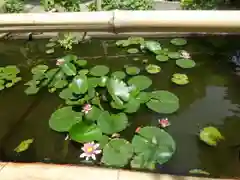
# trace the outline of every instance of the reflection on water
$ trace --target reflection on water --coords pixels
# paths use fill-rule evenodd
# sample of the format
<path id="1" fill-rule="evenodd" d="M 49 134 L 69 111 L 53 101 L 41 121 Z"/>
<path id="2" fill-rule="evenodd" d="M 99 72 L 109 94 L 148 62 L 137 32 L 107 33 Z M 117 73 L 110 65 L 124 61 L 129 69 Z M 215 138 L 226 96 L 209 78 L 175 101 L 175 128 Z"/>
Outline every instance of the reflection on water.
<path id="1" fill-rule="evenodd" d="M 164 173 L 183 174 L 187 174 L 190 169 L 200 168 L 210 172 L 213 176 L 228 177 L 240 176 L 240 162 L 239 158 L 240 144 L 240 98 L 239 94 L 240 90 L 240 80 L 238 76 L 232 73 L 234 69 L 228 61 L 229 54 L 240 46 L 231 40 L 231 47 L 228 45 L 224 44 L 225 50 L 222 46 L 218 47 L 206 47 L 207 42 L 202 39 L 190 39 L 186 50 L 193 52 L 193 58 L 197 63 L 197 67 L 187 70 L 191 83 L 183 87 L 173 85 L 170 80 L 172 74 L 176 72 L 180 73 L 186 71 L 176 67 L 174 61 L 166 63 L 160 64 L 162 71 L 156 75 L 150 75 L 153 81 L 153 89 L 159 89 L 168 90 L 176 94 L 180 99 L 180 110 L 172 115 L 167 116 L 173 125 L 168 128 L 169 133 L 174 137 L 177 145 L 177 152 L 169 162 L 157 170 Z M 0 107 L 2 110 L 0 113 L 0 160 L 5 161 L 11 161 L 30 162 L 35 161 L 46 162 L 80 164 L 79 156 L 81 152 L 78 144 L 64 140 L 64 135 L 52 131 L 48 126 L 48 120 L 50 116 L 63 102 L 58 98 L 57 94 L 53 94 L 43 91 L 36 96 L 28 96 L 24 94 L 24 81 L 13 88 L 0 93 L 1 98 Z M 0 54 L 2 58 L 1 65 L 14 64 L 21 65 L 21 74 L 26 81 L 30 79 L 31 75 L 29 68 L 39 60 L 47 62 L 50 66 L 54 65 L 54 60 L 58 57 L 63 55 L 62 49 L 58 49 L 54 55 L 48 55 L 44 54 L 44 41 L 31 42 L 34 48 L 29 51 L 19 50 L 27 43 L 20 41 L 1 43 Z M 87 43 L 74 47 L 73 53 L 83 57 L 87 56 L 90 64 L 107 64 L 113 71 L 122 69 L 124 65 L 128 64 L 137 66 L 144 70 L 142 60 L 134 61 L 132 57 L 122 57 L 116 58 L 116 55 L 124 55 L 124 51 L 119 51 L 116 47 L 111 44 L 107 48 L 101 48 L 99 41 L 94 41 L 89 44 Z M 153 113 L 143 107 L 141 111 L 136 113 L 131 119 L 132 125 L 122 134 L 128 139 L 132 138 L 135 128 L 141 125 L 156 125 L 158 118 L 167 117 L 160 114 Z M 222 142 L 215 148 L 207 146 L 198 140 L 198 133 L 201 128 L 212 124 L 220 129 L 226 140 Z M 13 150 L 21 141 L 29 138 L 35 138 L 34 142 L 27 151 L 20 154 L 13 153 Z M 139 59 L 148 59 L 150 63 L 157 63 L 152 56 L 140 56 Z M 103 49 L 107 52 L 109 56 L 104 55 Z M 167 42 L 163 41 L 166 46 L 170 46 Z M 237 43 L 240 38 L 234 38 Z M 224 39 L 226 42 L 230 42 L 230 40 Z M 91 56 L 97 57 L 91 60 Z"/>

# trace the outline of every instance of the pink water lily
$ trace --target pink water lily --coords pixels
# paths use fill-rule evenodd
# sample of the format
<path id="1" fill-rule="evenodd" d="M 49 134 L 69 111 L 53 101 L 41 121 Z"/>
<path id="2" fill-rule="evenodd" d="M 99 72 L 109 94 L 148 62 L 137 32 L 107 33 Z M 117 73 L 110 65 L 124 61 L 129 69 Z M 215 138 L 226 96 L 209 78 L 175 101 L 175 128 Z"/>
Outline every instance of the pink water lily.
<path id="1" fill-rule="evenodd" d="M 85 143 L 83 147 L 81 148 L 83 151 L 83 152 L 80 156 L 80 158 L 84 158 L 88 161 L 91 157 L 94 160 L 96 160 L 96 155 L 101 153 L 102 152 L 99 148 L 100 145 L 96 143 L 92 142 L 90 143 Z"/>
<path id="2" fill-rule="evenodd" d="M 84 114 L 88 114 L 90 110 L 91 111 L 92 110 L 92 106 L 89 104 L 85 104 L 83 107 L 82 111 Z"/>
<path id="3" fill-rule="evenodd" d="M 137 127 L 135 131 L 137 134 L 141 129 L 141 127 Z"/>
<path id="4" fill-rule="evenodd" d="M 65 61 L 64 59 L 57 59 L 56 64 L 58 66 L 62 65 Z"/>
<path id="5" fill-rule="evenodd" d="M 161 127 L 163 128 L 167 127 L 171 125 L 169 121 L 168 122 L 168 118 L 162 118 L 164 119 L 159 119 L 158 121 Z"/>
<path id="6" fill-rule="evenodd" d="M 190 59 L 191 57 L 191 56 L 187 51 L 183 50 L 181 52 L 181 57 L 185 58 L 186 59 Z"/>

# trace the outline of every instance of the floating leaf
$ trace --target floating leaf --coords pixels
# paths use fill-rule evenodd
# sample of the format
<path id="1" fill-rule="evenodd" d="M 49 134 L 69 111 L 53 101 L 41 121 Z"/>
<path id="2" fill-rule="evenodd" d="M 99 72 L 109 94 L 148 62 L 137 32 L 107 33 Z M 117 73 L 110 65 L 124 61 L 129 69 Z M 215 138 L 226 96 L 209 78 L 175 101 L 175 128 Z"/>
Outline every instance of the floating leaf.
<path id="1" fill-rule="evenodd" d="M 65 61 L 64 63 L 60 65 L 61 68 L 64 73 L 68 76 L 75 76 L 76 74 L 76 69 L 75 65 L 68 61 Z"/>
<path id="2" fill-rule="evenodd" d="M 59 97 L 66 100 L 69 99 L 74 99 L 75 98 L 71 89 L 70 88 L 66 88 L 64 89 L 59 93 Z"/>
<path id="3" fill-rule="evenodd" d="M 77 94 L 83 94 L 87 92 L 88 88 L 88 84 L 87 77 L 85 75 L 81 74 L 76 76 L 75 76 L 73 80 L 69 85 L 69 87 L 72 91 L 73 92 Z"/>
<path id="4" fill-rule="evenodd" d="M 128 40 L 129 44 L 134 45 L 140 44 L 144 43 L 144 38 L 140 37 L 129 37 Z"/>
<path id="5" fill-rule="evenodd" d="M 122 113 L 116 114 L 112 114 L 110 115 L 108 111 L 104 111 L 99 117 L 97 123 L 102 132 L 106 134 L 111 134 L 119 132 L 123 130 L 127 127 L 128 123 L 128 119 L 126 115 L 127 114 Z"/>
<path id="6" fill-rule="evenodd" d="M 151 97 L 151 94 L 147 92 L 140 92 L 136 98 L 136 100 L 137 100 L 141 103 L 145 103 L 149 101 Z"/>
<path id="7" fill-rule="evenodd" d="M 48 69 L 48 66 L 46 65 L 38 65 L 34 67 L 31 69 L 32 74 L 36 74 L 40 73 L 41 74 L 45 73 Z"/>
<path id="8" fill-rule="evenodd" d="M 88 84 L 89 88 L 94 88 L 98 86 L 101 80 L 100 78 L 93 77 L 89 77 L 91 78 L 88 78 Z"/>
<path id="9" fill-rule="evenodd" d="M 171 81 L 175 83 L 175 84 L 182 85 L 188 84 L 189 82 L 188 78 L 186 74 L 175 73 L 171 79 Z"/>
<path id="10" fill-rule="evenodd" d="M 39 88 L 35 86 L 28 86 L 30 87 L 26 88 L 24 92 L 28 95 L 32 95 L 37 93 L 38 92 L 40 88 Z"/>
<path id="11" fill-rule="evenodd" d="M 98 126 L 96 124 L 92 124 L 90 125 L 83 122 L 81 122 L 72 126 L 72 127 L 69 132 L 70 138 L 75 141 L 81 143 L 83 143 L 93 141 L 97 141 L 101 139 L 102 135 L 102 133 Z"/>
<path id="12" fill-rule="evenodd" d="M 196 64 L 195 61 L 194 61 L 190 59 L 179 59 L 175 61 L 177 62 L 176 63 L 179 67 L 184 68 L 191 68 L 195 67 Z"/>
<path id="13" fill-rule="evenodd" d="M 170 41 L 173 45 L 179 46 L 182 46 L 187 44 L 187 40 L 183 38 L 175 38 Z"/>
<path id="14" fill-rule="evenodd" d="M 100 145 L 100 147 L 102 150 L 109 141 L 110 139 L 108 136 L 104 135 L 102 135 L 100 140 L 99 138 L 98 144 L 99 142 Z"/>
<path id="15" fill-rule="evenodd" d="M 126 76 L 125 72 L 121 71 L 117 71 L 113 73 L 112 72 L 112 77 L 114 77 L 121 80 L 125 78 Z"/>
<path id="16" fill-rule="evenodd" d="M 131 165 L 132 168 L 137 169 L 145 169 L 154 170 L 155 168 L 155 163 L 157 162 L 153 161 L 155 160 L 151 161 L 152 160 L 146 161 L 145 158 L 146 160 L 145 155 L 144 153 L 136 155 L 135 155 L 132 160 L 130 165 Z"/>
<path id="17" fill-rule="evenodd" d="M 135 54 L 139 52 L 139 50 L 135 48 L 131 48 L 126 51 L 131 54 Z"/>
<path id="18" fill-rule="evenodd" d="M 78 74 L 82 74 L 86 75 L 90 72 L 89 71 L 88 69 L 83 69 L 79 70 Z"/>
<path id="19" fill-rule="evenodd" d="M 135 76 L 129 79 L 128 82 L 129 85 L 133 85 L 141 91 L 150 87 L 152 83 L 152 80 L 151 79 L 147 77 L 142 75 L 137 75 L 139 76 Z"/>
<path id="20" fill-rule="evenodd" d="M 168 57 L 172 59 L 177 59 L 181 58 L 181 54 L 178 52 L 168 52 Z"/>
<path id="21" fill-rule="evenodd" d="M 142 160 L 137 162 L 142 163 L 138 165 L 140 166 L 138 167 L 144 168 L 148 168 L 150 163 L 151 165 L 153 162 L 158 163 L 161 165 L 165 163 L 170 160 L 176 149 L 176 145 L 173 139 L 167 132 L 162 129 L 155 127 L 144 127 L 139 130 L 137 135 L 134 136 L 132 140 L 132 144 L 134 148 L 134 152 L 138 155 L 141 155 Z M 136 162 L 135 160 L 135 164 L 136 166 Z"/>
<path id="22" fill-rule="evenodd" d="M 101 65 L 96 65 L 96 66 L 90 69 L 90 74 L 94 76 L 105 76 L 107 73 L 108 75 L 109 69 L 107 66 Z"/>
<path id="23" fill-rule="evenodd" d="M 56 131 L 61 132 L 66 132 L 70 130 L 73 125 L 81 121 L 82 121 L 82 113 L 73 111 L 72 108 L 73 107 L 62 107 L 64 108 L 57 109 L 51 116 L 49 120 L 49 124 L 50 128 Z"/>
<path id="24" fill-rule="evenodd" d="M 117 46 L 121 46 L 125 47 L 130 45 L 128 40 L 120 40 L 116 41 L 116 43 Z"/>
<path id="25" fill-rule="evenodd" d="M 129 161 L 133 154 L 133 150 L 132 146 L 129 142 L 124 139 L 113 139 L 104 147 L 103 152 L 103 156 L 101 160 L 105 165 L 120 167 L 123 167 L 128 164 Z"/>
<path id="26" fill-rule="evenodd" d="M 210 173 L 206 171 L 199 169 L 193 169 L 188 171 L 190 172 L 188 173 L 193 174 L 199 174 L 208 175 L 206 176 L 210 175 Z"/>
<path id="27" fill-rule="evenodd" d="M 14 150 L 15 152 L 19 153 L 27 150 L 32 143 L 33 143 L 34 139 L 32 138 L 33 139 L 28 139 L 21 142 Z"/>
<path id="28" fill-rule="evenodd" d="M 161 62 L 165 62 L 169 60 L 169 57 L 165 55 L 158 55 L 157 54 L 156 59 Z"/>
<path id="29" fill-rule="evenodd" d="M 83 67 L 87 65 L 87 60 L 76 60 L 75 62 L 78 66 Z"/>
<path id="30" fill-rule="evenodd" d="M 49 48 L 56 46 L 56 43 L 52 42 L 50 42 L 46 44 L 46 47 Z"/>
<path id="31" fill-rule="evenodd" d="M 123 101 L 127 102 L 128 101 L 130 97 L 130 93 L 133 89 L 132 87 L 128 87 L 126 83 L 118 79 L 111 78 L 108 80 L 107 87 L 109 93 L 112 97 L 116 104 L 121 106 L 123 103 Z"/>
<path id="32" fill-rule="evenodd" d="M 132 113 L 137 112 L 137 111 L 140 107 L 140 101 L 136 100 L 138 99 L 132 98 L 125 104 L 124 108 L 125 108 L 124 112 L 128 113 Z"/>
<path id="33" fill-rule="evenodd" d="M 162 49 L 160 43 L 157 41 L 145 41 L 144 43 L 144 47 L 150 51 L 153 52 L 158 51 Z"/>
<path id="34" fill-rule="evenodd" d="M 53 54 L 55 50 L 53 49 L 55 48 L 50 48 L 52 49 L 49 49 L 45 51 L 47 55 L 48 54 Z"/>
<path id="35" fill-rule="evenodd" d="M 147 68 L 145 68 L 148 73 L 153 74 L 159 73 L 161 70 L 161 69 L 158 65 L 152 64 L 150 64 L 145 67 Z"/>
<path id="36" fill-rule="evenodd" d="M 200 140 L 201 140 L 207 144 L 211 146 L 217 146 L 217 143 L 222 140 L 224 140 L 224 138 L 221 134 L 217 128 L 210 126 L 208 127 L 206 127 L 201 130 L 200 135 Z"/>
<path id="37" fill-rule="evenodd" d="M 126 73 L 129 75 L 136 75 L 140 73 L 140 69 L 137 67 L 132 66 L 128 66 L 127 68 L 126 66 Z"/>
<path id="38" fill-rule="evenodd" d="M 146 104 L 148 108 L 154 111 L 159 113 L 170 114 L 178 110 L 179 106 L 179 100 L 177 96 L 170 92 L 162 90 L 158 90 L 160 91 L 153 91 L 151 94 L 151 99 Z"/>
<path id="39" fill-rule="evenodd" d="M 96 107 L 97 106 L 92 106 L 92 110 L 89 111 L 85 116 L 86 120 L 97 121 L 100 117 L 103 112 L 103 111 Z"/>
<path id="40" fill-rule="evenodd" d="M 148 59 L 143 59 L 142 62 L 143 64 L 147 64 L 148 63 Z"/>

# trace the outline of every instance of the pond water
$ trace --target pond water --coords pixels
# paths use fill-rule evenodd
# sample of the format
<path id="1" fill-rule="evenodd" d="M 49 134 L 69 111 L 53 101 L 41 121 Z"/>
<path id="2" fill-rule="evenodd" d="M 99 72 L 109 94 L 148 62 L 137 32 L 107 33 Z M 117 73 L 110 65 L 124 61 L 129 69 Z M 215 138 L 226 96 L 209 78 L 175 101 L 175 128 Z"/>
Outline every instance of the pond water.
<path id="1" fill-rule="evenodd" d="M 229 57 L 235 50 L 240 49 L 239 37 L 202 37 L 200 38 L 188 38 L 188 44 L 183 48 L 189 52 L 196 63 L 195 67 L 191 69 L 181 69 L 175 65 L 175 59 L 164 63 L 157 61 L 151 53 L 128 54 L 127 49 L 116 47 L 114 40 L 95 40 L 74 46 L 73 50 L 67 52 L 60 48 L 56 49 L 54 54 L 49 55 L 45 54 L 45 45 L 48 41 L 44 40 L 26 41 L 10 41 L 0 42 L 1 66 L 12 65 L 17 65 L 21 71 L 21 76 L 23 80 L 11 88 L 0 91 L 1 98 L 0 105 L 0 161 L 25 162 L 35 162 L 73 164 L 82 164 L 80 156 L 81 152 L 81 144 L 65 140 L 66 134 L 55 132 L 49 128 L 49 119 L 52 113 L 61 106 L 64 106 L 64 101 L 58 97 L 58 93 L 50 93 L 45 89 L 34 95 L 28 96 L 23 92 L 28 87 L 23 84 L 32 79 L 31 68 L 38 64 L 46 64 L 50 67 L 55 67 L 56 59 L 70 53 L 78 56 L 89 61 L 87 67 L 92 67 L 96 65 L 105 65 L 111 68 L 111 72 L 122 70 L 125 65 L 132 65 L 141 68 L 141 74 L 150 77 L 152 81 L 151 90 L 167 90 L 178 96 L 180 104 L 180 108 L 172 114 L 162 114 L 151 111 L 144 106 L 129 116 L 130 126 L 119 134 L 130 142 L 138 126 L 158 126 L 158 118 L 168 118 L 172 125 L 165 129 L 173 138 L 176 144 L 176 152 L 166 164 L 156 166 L 156 172 L 189 175 L 189 169 L 201 169 L 209 172 L 211 177 L 240 177 L 240 170 L 240 130 L 240 78 L 235 71 L 234 65 L 229 62 Z M 225 139 L 215 147 L 210 146 L 199 140 L 200 129 L 207 126 L 213 126 L 219 129 Z M 171 77 L 175 72 L 187 74 L 190 81 L 187 85 L 181 86 L 171 83 Z M 159 73 L 149 75 L 144 69 L 143 59 L 148 59 L 147 64 L 157 64 L 162 68 Z M 14 150 L 22 141 L 31 138 L 35 139 L 26 151 L 17 154 Z M 170 39 L 163 39 L 159 41 L 169 49 L 176 50 L 176 47 L 169 43 Z"/>

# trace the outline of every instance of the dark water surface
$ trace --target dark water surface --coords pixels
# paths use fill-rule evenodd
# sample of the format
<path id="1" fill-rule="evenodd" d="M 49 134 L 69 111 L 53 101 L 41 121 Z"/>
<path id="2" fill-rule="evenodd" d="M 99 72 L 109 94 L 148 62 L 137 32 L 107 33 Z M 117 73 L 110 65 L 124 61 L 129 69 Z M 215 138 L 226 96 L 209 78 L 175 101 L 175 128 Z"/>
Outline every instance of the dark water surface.
<path id="1" fill-rule="evenodd" d="M 98 64 L 105 64 L 110 67 L 112 71 L 123 69 L 124 64 L 133 65 L 144 68 L 141 60 L 148 59 L 150 63 L 161 65 L 162 71 L 158 74 L 149 76 L 153 79 L 153 89 L 159 89 L 171 91 L 179 97 L 180 101 L 180 108 L 176 113 L 166 116 L 162 116 L 143 108 L 132 116 L 129 121 L 133 124 L 121 134 L 130 140 L 132 137 L 136 128 L 140 125 L 156 125 L 158 118 L 168 117 L 172 125 L 168 128 L 168 132 L 172 135 L 176 142 L 177 150 L 172 159 L 157 171 L 174 174 L 187 174 L 190 169 L 200 168 L 210 172 L 212 176 L 225 177 L 233 177 L 240 176 L 240 161 L 239 156 L 240 146 L 240 78 L 234 71 L 234 67 L 228 60 L 231 53 L 240 48 L 240 37 L 217 37 L 213 38 L 192 38 L 185 49 L 193 53 L 193 58 L 198 65 L 194 68 L 186 71 L 178 68 L 173 61 L 161 64 L 155 60 L 154 56 L 148 55 L 130 55 L 126 56 L 126 51 L 115 47 L 114 42 L 108 41 L 100 41 L 96 40 L 75 46 L 72 53 L 89 60 L 89 67 Z M 66 54 L 60 47 L 54 55 L 46 55 L 44 47 L 46 41 L 42 40 L 32 41 L 33 42 L 19 41 L 14 41 L 0 42 L 0 55 L 1 59 L 0 64 L 2 66 L 12 64 L 20 66 L 23 81 L 12 88 L 0 92 L 0 161 L 29 162 L 63 163 L 74 164 L 80 164 L 80 146 L 72 142 L 64 141 L 64 135 L 51 130 L 48 125 L 48 121 L 51 114 L 64 102 L 58 97 L 57 93 L 52 94 L 46 91 L 42 91 L 36 95 L 28 96 L 24 93 L 24 83 L 32 78 L 30 70 L 34 65 L 41 63 L 45 63 L 50 66 L 54 66 L 56 58 Z M 212 125 L 220 129 L 226 140 L 219 144 L 216 148 L 210 147 L 199 141 L 197 134 L 200 128 L 208 125 Z M 172 84 L 170 79 L 174 72 L 184 72 L 188 74 L 191 83 L 185 86 L 177 86 Z M 27 151 L 17 154 L 13 150 L 20 142 L 30 138 L 35 138 L 34 142 Z M 168 38 L 162 42 L 170 48 L 174 49 L 174 47 L 168 44 Z M 134 56 L 139 56 L 139 61 L 133 61 Z"/>

